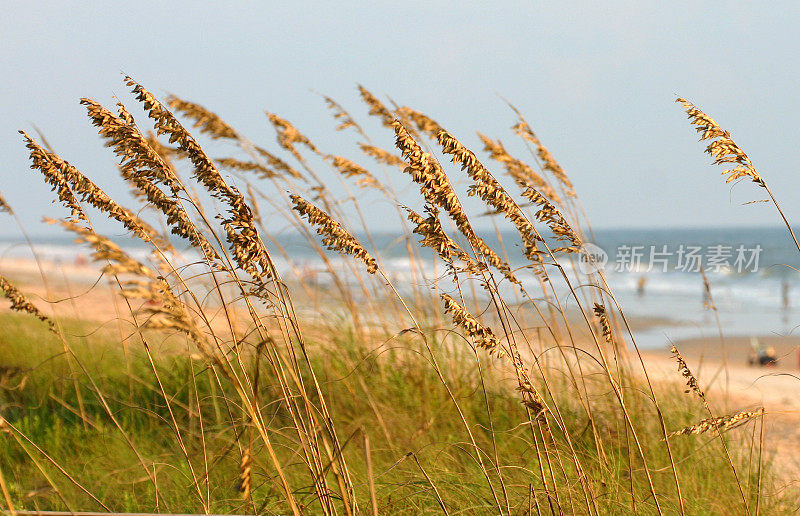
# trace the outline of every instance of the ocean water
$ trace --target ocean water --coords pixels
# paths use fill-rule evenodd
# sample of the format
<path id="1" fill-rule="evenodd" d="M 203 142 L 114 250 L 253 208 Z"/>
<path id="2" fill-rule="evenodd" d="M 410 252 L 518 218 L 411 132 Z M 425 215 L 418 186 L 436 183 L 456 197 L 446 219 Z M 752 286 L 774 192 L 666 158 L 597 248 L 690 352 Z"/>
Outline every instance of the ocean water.
<path id="1" fill-rule="evenodd" d="M 672 321 L 635 334 L 637 341 L 642 348 L 660 347 L 681 339 L 703 336 L 714 338 L 718 331 L 714 314 L 705 307 L 704 286 L 700 266 L 704 270 L 724 333 L 730 336 L 791 335 L 800 327 L 800 255 L 785 227 L 763 228 L 645 229 L 594 230 L 591 240 L 594 259 L 605 257 L 603 272 L 616 298 L 627 315 L 668 319 Z M 408 288 L 413 276 L 410 271 L 410 263 L 401 233 L 371 234 L 371 241 L 383 267 L 396 285 Z M 283 274 L 291 274 L 291 270 L 314 271 L 317 282 L 326 283 L 327 274 L 319 257 L 307 242 L 298 236 L 277 236 L 276 240 L 292 260 L 291 266 L 278 252 L 273 253 Z M 70 264 L 88 257 L 89 251 L 64 237 L 32 239 L 41 259 Z M 525 282 L 533 280 L 514 233 L 502 233 L 500 237 L 512 267 L 519 268 L 517 275 Z M 0 268 L 3 258 L 31 257 L 30 249 L 23 239 L 0 238 Z M 579 285 L 600 262 L 584 260 L 561 261 L 572 282 Z M 147 261 L 148 249 L 137 240 L 121 237 L 117 242 L 135 257 Z M 423 254 L 423 263 L 427 276 L 444 278 L 442 266 L 436 266 L 432 255 L 426 249 Z M 333 253 L 330 258 L 334 266 L 344 271 L 347 259 Z M 490 246 L 500 249 L 499 237 L 487 231 L 484 238 Z M 569 296 L 567 287 L 556 282 L 556 291 L 566 300 Z M 363 243 L 371 242 L 364 236 L 360 236 Z M 189 252 L 186 261 L 195 259 Z"/>

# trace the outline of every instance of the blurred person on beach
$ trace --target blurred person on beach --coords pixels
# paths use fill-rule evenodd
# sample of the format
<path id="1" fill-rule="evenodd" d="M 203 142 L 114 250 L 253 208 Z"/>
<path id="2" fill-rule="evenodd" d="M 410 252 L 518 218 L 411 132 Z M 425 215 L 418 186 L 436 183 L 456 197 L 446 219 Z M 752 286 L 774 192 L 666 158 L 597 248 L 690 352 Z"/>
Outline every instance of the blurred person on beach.
<path id="1" fill-rule="evenodd" d="M 647 276 L 643 275 L 639 277 L 637 284 L 637 295 L 640 297 L 644 296 L 645 292 L 645 288 L 647 281 Z"/>
<path id="2" fill-rule="evenodd" d="M 759 366 L 774 367 L 777 363 L 777 356 L 775 348 L 771 346 L 764 348 L 757 338 L 753 337 L 751 340 L 751 350 L 748 359 L 748 364 L 751 366 Z"/>
<path id="3" fill-rule="evenodd" d="M 782 295 L 782 306 L 784 311 L 788 311 L 790 304 L 790 284 L 787 278 L 782 281 L 782 289 L 781 287 Z"/>

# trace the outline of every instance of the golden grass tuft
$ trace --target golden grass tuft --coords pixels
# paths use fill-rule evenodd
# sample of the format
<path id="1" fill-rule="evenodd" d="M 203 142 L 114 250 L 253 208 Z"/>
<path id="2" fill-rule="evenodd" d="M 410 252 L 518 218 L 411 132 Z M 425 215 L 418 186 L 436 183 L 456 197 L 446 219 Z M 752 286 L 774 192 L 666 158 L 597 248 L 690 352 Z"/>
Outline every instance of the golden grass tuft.
<path id="1" fill-rule="evenodd" d="M 677 431 L 670 433 L 669 437 L 684 435 L 697 435 L 712 431 L 720 432 L 732 429 L 747 423 L 759 417 L 763 417 L 763 409 L 756 411 L 745 411 L 734 414 L 723 416 L 707 418 L 694 425 L 689 426 Z"/>
<path id="2" fill-rule="evenodd" d="M 0 212 L 4 212 L 8 214 L 13 215 L 14 213 L 13 209 L 11 207 L 7 202 L 4 197 L 0 193 Z"/>
<path id="3" fill-rule="evenodd" d="M 758 173 L 747 155 L 733 140 L 729 132 L 721 128 L 716 121 L 690 102 L 683 98 L 677 98 L 676 102 L 682 104 L 692 125 L 695 125 L 701 141 L 709 141 L 705 151 L 714 158 L 714 164 L 734 164 L 733 168 L 724 170 L 722 174 L 727 175 L 726 184 L 741 178 L 748 178 L 761 187 L 765 187 L 764 181 Z"/>
<path id="4" fill-rule="evenodd" d="M 447 294 L 443 293 L 439 295 L 443 301 L 445 313 L 450 314 L 454 322 L 463 329 L 467 336 L 474 340 L 477 346 L 486 350 L 491 354 L 497 354 L 502 357 L 504 354 L 491 328 L 484 326 L 453 298 Z"/>
<path id="5" fill-rule="evenodd" d="M 0 291 L 4 297 L 11 301 L 11 309 L 15 311 L 32 315 L 48 325 L 51 331 L 56 332 L 55 325 L 53 321 L 42 313 L 38 308 L 9 281 L 0 274 Z"/>
<path id="6" fill-rule="evenodd" d="M 700 389 L 697 379 L 690 370 L 683 357 L 680 353 L 676 346 L 672 345 L 670 350 L 673 355 L 673 358 L 677 361 L 678 370 L 686 380 L 688 389 L 684 392 L 688 393 L 692 391 L 696 393 L 699 397 L 704 398 L 705 396 L 704 392 Z"/>
<path id="7" fill-rule="evenodd" d="M 183 100 L 173 95 L 166 97 L 166 104 L 174 110 L 195 121 L 194 127 L 199 128 L 200 132 L 208 135 L 214 139 L 231 139 L 235 140 L 239 138 L 235 130 L 214 113 L 209 111 L 202 106 L 188 101 Z"/>
<path id="8" fill-rule="evenodd" d="M 315 226 L 318 234 L 324 237 L 322 242 L 328 249 L 335 250 L 345 255 L 351 255 L 361 260 L 367 267 L 367 272 L 374 275 L 378 270 L 377 262 L 360 243 L 327 213 L 308 202 L 298 195 L 292 194 L 290 196 L 295 210 L 306 218 L 311 225 Z"/>

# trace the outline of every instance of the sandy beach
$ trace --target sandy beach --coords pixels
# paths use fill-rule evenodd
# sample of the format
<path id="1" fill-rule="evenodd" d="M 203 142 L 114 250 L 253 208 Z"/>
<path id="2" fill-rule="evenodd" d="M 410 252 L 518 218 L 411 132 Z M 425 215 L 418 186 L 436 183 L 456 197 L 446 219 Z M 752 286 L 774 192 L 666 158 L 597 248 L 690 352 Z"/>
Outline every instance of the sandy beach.
<path id="1" fill-rule="evenodd" d="M 765 425 L 764 442 L 775 464 L 779 482 L 786 486 L 797 485 L 800 480 L 800 396 L 796 395 L 800 387 L 800 371 L 797 366 L 800 337 L 756 336 L 761 345 L 774 347 L 778 358 L 778 364 L 772 367 L 750 366 L 747 361 L 751 348 L 751 337 L 724 337 L 724 349 L 719 339 L 689 339 L 675 343 L 702 387 L 717 410 L 723 410 L 728 413 L 748 410 L 753 412 L 763 406 L 765 413 Z M 677 370 L 676 362 L 667 347 L 658 350 L 648 350 L 643 353 L 649 374 L 654 378 L 679 383 L 684 383 Z"/>

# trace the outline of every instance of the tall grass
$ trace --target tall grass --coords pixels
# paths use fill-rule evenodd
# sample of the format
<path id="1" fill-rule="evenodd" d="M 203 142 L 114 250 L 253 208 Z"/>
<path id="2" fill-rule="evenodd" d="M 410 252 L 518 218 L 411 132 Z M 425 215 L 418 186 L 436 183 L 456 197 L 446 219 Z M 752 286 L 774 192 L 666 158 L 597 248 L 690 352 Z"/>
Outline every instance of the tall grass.
<path id="1" fill-rule="evenodd" d="M 512 156 L 503 144 L 479 134 L 485 148 L 511 180 L 510 189 L 466 145 L 428 116 L 405 106 L 388 107 L 362 86 L 359 93 L 378 123 L 374 132 L 327 96 L 338 130 L 347 131 L 370 165 L 321 149 L 289 121 L 269 112 L 266 119 L 276 131 L 278 150 L 250 141 L 212 111 L 173 96 L 164 103 L 132 79 L 125 78 L 155 134 L 143 128 L 120 102 L 115 112 L 88 98 L 81 101 L 104 142 L 119 159 L 119 171 L 139 205 L 126 209 L 51 149 L 23 133 L 33 165 L 68 212 L 57 224 L 76 236 L 120 295 L 116 329 L 55 305 L 42 308 L 5 277 L 0 286 L 15 310 L 38 316 L 54 330 L 23 314 L 3 314 L 0 354 L 0 486 L 9 509 L 326 514 L 404 513 L 495 514 L 759 513 L 786 510 L 785 500 L 776 494 L 762 443 L 763 412 L 718 414 L 708 397 L 686 395 L 675 383 L 653 384 L 624 317 L 601 272 L 580 276 L 576 265 L 589 225 L 570 179 L 519 113 L 513 129 L 531 154 L 532 164 Z M 396 246 L 407 252 L 408 277 L 394 275 L 373 236 L 368 210 L 374 202 L 389 203 L 398 215 Z M 96 217 L 111 218 L 148 246 L 150 259 L 141 261 L 93 228 Z M 329 281 L 321 285 L 302 269 L 280 237 L 286 230 L 300 236 L 319 257 Z M 473 219 L 490 216 L 498 234 L 482 234 Z M 519 248 L 528 265 L 512 269 L 510 255 Z M 514 228 L 518 242 L 503 242 L 501 227 Z M 224 158 L 212 159 L 205 148 L 225 148 Z M 407 175 L 421 195 L 409 194 Z"/>

